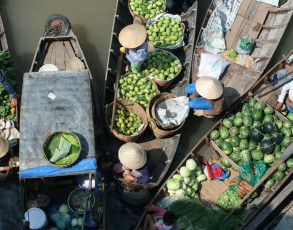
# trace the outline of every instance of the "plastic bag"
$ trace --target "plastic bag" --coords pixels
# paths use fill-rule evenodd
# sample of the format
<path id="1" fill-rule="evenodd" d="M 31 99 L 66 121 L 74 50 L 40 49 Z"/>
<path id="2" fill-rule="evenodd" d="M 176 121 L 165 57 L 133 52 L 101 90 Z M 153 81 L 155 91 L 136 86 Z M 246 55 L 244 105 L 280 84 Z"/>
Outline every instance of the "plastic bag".
<path id="1" fill-rule="evenodd" d="M 156 114 L 159 121 L 166 125 L 174 124 L 175 125 L 180 125 L 187 117 L 189 113 L 189 106 L 187 105 L 189 101 L 189 98 L 185 96 L 181 96 L 181 97 L 172 98 L 160 103 L 156 108 Z"/>
<path id="2" fill-rule="evenodd" d="M 247 161 L 242 163 L 239 172 L 239 176 L 232 179 L 232 180 L 229 184 L 229 189 L 230 189 L 238 193 L 239 195 L 243 197 L 247 195 L 251 190 L 259 181 L 262 178 L 266 171 L 266 164 L 265 164 L 258 162 Z M 256 196 L 257 193 L 255 193 L 251 195 L 252 198 Z"/>
<path id="3" fill-rule="evenodd" d="M 149 19 L 146 25 L 146 27 L 147 29 L 149 25 L 155 23 L 160 17 L 164 17 L 169 16 L 167 17 L 178 19 L 181 23 L 181 17 L 179 15 L 175 15 L 166 13 L 162 13 L 158 15 L 155 18 Z M 184 37 L 184 34 L 182 34 L 182 40 L 178 43 L 177 44 L 164 47 L 157 46 L 155 47 L 166 49 L 176 49 L 181 47 L 184 46 L 184 40 L 183 42 Z M 153 45 L 154 45 L 151 41 L 150 43 Z"/>
<path id="4" fill-rule="evenodd" d="M 230 50 L 226 50 L 222 52 L 220 56 L 227 60 L 227 61 L 231 62 L 235 62 L 238 55 L 236 51 L 232 49 Z"/>
<path id="5" fill-rule="evenodd" d="M 202 53 L 201 56 L 200 64 L 199 68 L 198 77 L 212 77 L 217 79 L 218 80 L 225 69 L 225 68 L 231 63 L 225 60 L 225 59 L 213 54 Z"/>
<path id="6" fill-rule="evenodd" d="M 253 64 L 254 64 L 254 60 L 251 56 L 243 54 L 239 54 L 236 59 L 235 62 L 235 63 L 245 66 L 247 68 L 252 68 Z"/>

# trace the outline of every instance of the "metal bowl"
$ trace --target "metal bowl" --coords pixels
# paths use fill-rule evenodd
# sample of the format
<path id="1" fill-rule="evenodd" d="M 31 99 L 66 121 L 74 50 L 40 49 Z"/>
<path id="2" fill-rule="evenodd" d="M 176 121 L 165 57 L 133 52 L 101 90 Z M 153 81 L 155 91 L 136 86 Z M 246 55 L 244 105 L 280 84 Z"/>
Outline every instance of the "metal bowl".
<path id="1" fill-rule="evenodd" d="M 83 200 L 79 203 L 85 205 L 85 200 L 87 196 L 87 190 L 86 190 L 82 188 L 75 188 L 70 194 L 67 201 L 69 207 L 71 211 L 77 214 L 83 214 L 84 212 L 84 208 L 82 211 L 78 211 L 75 206 L 73 202 L 74 202 L 74 200 L 79 199 L 74 197 L 79 193 L 82 194 L 84 193 L 83 197 L 85 197 L 85 199 L 81 199 Z M 92 193 L 91 197 L 92 201 L 92 207 L 90 208 L 94 208 L 95 202 L 95 197 Z M 89 205 L 88 208 L 89 209 L 90 209 Z"/>

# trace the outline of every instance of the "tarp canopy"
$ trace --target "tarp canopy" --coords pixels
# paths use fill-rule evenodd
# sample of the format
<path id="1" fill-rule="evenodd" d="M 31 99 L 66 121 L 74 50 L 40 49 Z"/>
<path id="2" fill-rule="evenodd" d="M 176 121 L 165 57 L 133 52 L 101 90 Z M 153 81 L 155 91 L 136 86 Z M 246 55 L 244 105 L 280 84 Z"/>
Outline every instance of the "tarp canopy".
<path id="1" fill-rule="evenodd" d="M 88 71 L 86 70 L 72 70 L 68 71 L 44 72 L 24 73 L 21 104 L 20 121 L 20 178 L 35 177 L 43 177 L 55 175 L 71 175 L 94 172 L 96 168 L 95 155 L 94 130 L 92 108 L 92 99 Z M 42 146 L 44 141 L 49 134 L 59 130 L 65 130 L 73 132 L 79 137 L 81 144 L 81 154 L 79 160 L 74 165 L 67 169 L 62 169 L 49 166 L 42 153 Z"/>

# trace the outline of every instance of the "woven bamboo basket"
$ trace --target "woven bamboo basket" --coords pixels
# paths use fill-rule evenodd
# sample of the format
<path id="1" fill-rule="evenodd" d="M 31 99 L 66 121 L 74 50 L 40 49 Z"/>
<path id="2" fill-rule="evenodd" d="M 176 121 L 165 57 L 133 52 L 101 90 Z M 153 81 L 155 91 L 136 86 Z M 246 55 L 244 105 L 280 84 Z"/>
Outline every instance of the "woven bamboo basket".
<path id="1" fill-rule="evenodd" d="M 122 100 L 117 100 L 116 109 L 121 108 L 123 108 L 130 113 L 132 112 L 134 113 L 141 118 L 143 126 L 143 127 L 137 135 L 131 136 L 124 135 L 119 133 L 115 130 L 113 128 L 112 133 L 112 134 L 119 139 L 125 142 L 133 142 L 139 138 L 144 132 L 148 126 L 148 122 L 146 114 L 143 108 L 137 103 L 133 101 L 126 99 L 120 99 Z M 113 101 L 110 105 L 106 105 L 105 116 L 107 128 L 110 133 L 111 133 L 111 125 L 109 122 L 110 118 L 111 119 L 113 107 Z"/>
<path id="2" fill-rule="evenodd" d="M 64 130 L 58 130 L 60 131 L 56 131 L 48 135 L 43 143 L 42 148 L 42 152 L 44 157 L 48 163 L 52 166 L 59 168 L 64 168 L 73 165 L 78 159 L 81 153 L 81 149 L 82 149 L 80 140 L 77 135 L 72 132 Z M 62 164 L 62 165 L 51 163 L 48 158 L 44 150 L 45 146 L 48 144 L 55 135 L 59 134 L 60 133 L 68 133 L 73 134 L 78 141 L 79 145 L 79 151 L 76 158 L 70 162 L 66 164 Z"/>
<path id="3" fill-rule="evenodd" d="M 130 13 L 134 19 L 135 20 L 143 24 L 146 24 L 149 19 L 154 18 L 159 14 L 165 12 L 166 12 L 166 4 L 164 10 L 153 17 L 149 18 L 144 18 L 139 15 L 135 14 L 132 10 L 130 6 L 130 0 L 128 2 L 128 6 Z"/>
<path id="4" fill-rule="evenodd" d="M 171 125 L 166 125 L 159 120 L 157 116 L 156 109 L 159 104 L 167 100 L 172 98 L 176 98 L 176 96 L 172 94 L 168 93 L 170 94 L 168 94 L 157 99 L 154 103 L 151 109 L 151 113 L 152 117 L 155 121 L 158 127 L 159 127 L 164 130 L 170 130 L 174 129 L 179 125 L 169 124 Z"/>
<path id="5" fill-rule="evenodd" d="M 170 130 L 165 130 L 159 127 L 156 121 L 152 116 L 151 114 L 151 110 L 154 104 L 159 98 L 164 97 L 171 94 L 170 93 L 165 93 L 167 92 L 154 96 L 148 104 L 146 111 L 147 118 L 149 122 L 151 128 L 154 134 L 157 138 L 162 138 L 173 134 L 180 130 L 183 126 L 185 122 L 185 121 L 181 123 L 182 124 L 178 126 L 174 129 Z"/>
<path id="6" fill-rule="evenodd" d="M 160 92 L 156 83 L 149 77 L 144 73 L 143 72 L 141 73 L 140 74 L 143 74 L 143 76 L 147 78 L 151 83 L 153 85 L 155 85 L 156 89 L 156 93 L 159 94 Z M 123 78 L 128 76 L 130 74 L 139 74 L 140 73 L 136 73 L 130 73 L 126 74 L 120 77 L 122 78 L 119 79 L 123 79 Z M 117 93 L 117 98 L 119 99 L 123 99 L 125 98 L 121 98 Z M 116 87 L 116 83 L 114 83 L 114 91 Z"/>

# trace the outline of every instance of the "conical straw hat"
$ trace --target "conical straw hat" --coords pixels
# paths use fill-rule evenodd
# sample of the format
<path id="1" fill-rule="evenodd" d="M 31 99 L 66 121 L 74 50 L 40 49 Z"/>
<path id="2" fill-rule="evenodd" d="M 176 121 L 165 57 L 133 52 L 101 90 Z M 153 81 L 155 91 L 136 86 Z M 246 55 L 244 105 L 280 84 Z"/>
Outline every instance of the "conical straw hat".
<path id="1" fill-rule="evenodd" d="M 39 72 L 56 71 L 58 71 L 58 70 L 57 66 L 56 66 L 52 64 L 46 64 L 42 66 L 39 70 Z"/>
<path id="2" fill-rule="evenodd" d="M 1 136 L 0 137 L 0 158 L 4 157 L 7 153 L 9 149 L 9 143 L 7 139 Z"/>
<path id="3" fill-rule="evenodd" d="M 202 77 L 196 81 L 196 89 L 199 94 L 203 97 L 211 100 L 219 98 L 223 93 L 223 87 L 220 81 L 212 77 Z"/>
<path id="4" fill-rule="evenodd" d="M 118 156 L 121 163 L 126 167 L 130 169 L 138 169 L 144 166 L 147 160 L 147 156 L 145 151 L 139 144 L 133 143 L 127 143 L 123 145 L 122 145 L 119 150 L 118 152 Z"/>
<path id="5" fill-rule="evenodd" d="M 66 70 L 78 70 L 85 69 L 85 65 L 84 64 L 79 58 L 75 57 L 75 58 L 70 59 L 66 65 Z"/>
<path id="6" fill-rule="evenodd" d="M 133 24 L 132 24 L 125 27 L 120 31 L 119 36 L 119 41 L 121 44 L 123 46 L 127 48 L 134 48 L 138 47 L 143 44 L 146 39 L 146 30 L 144 26 L 143 25 Z"/>

